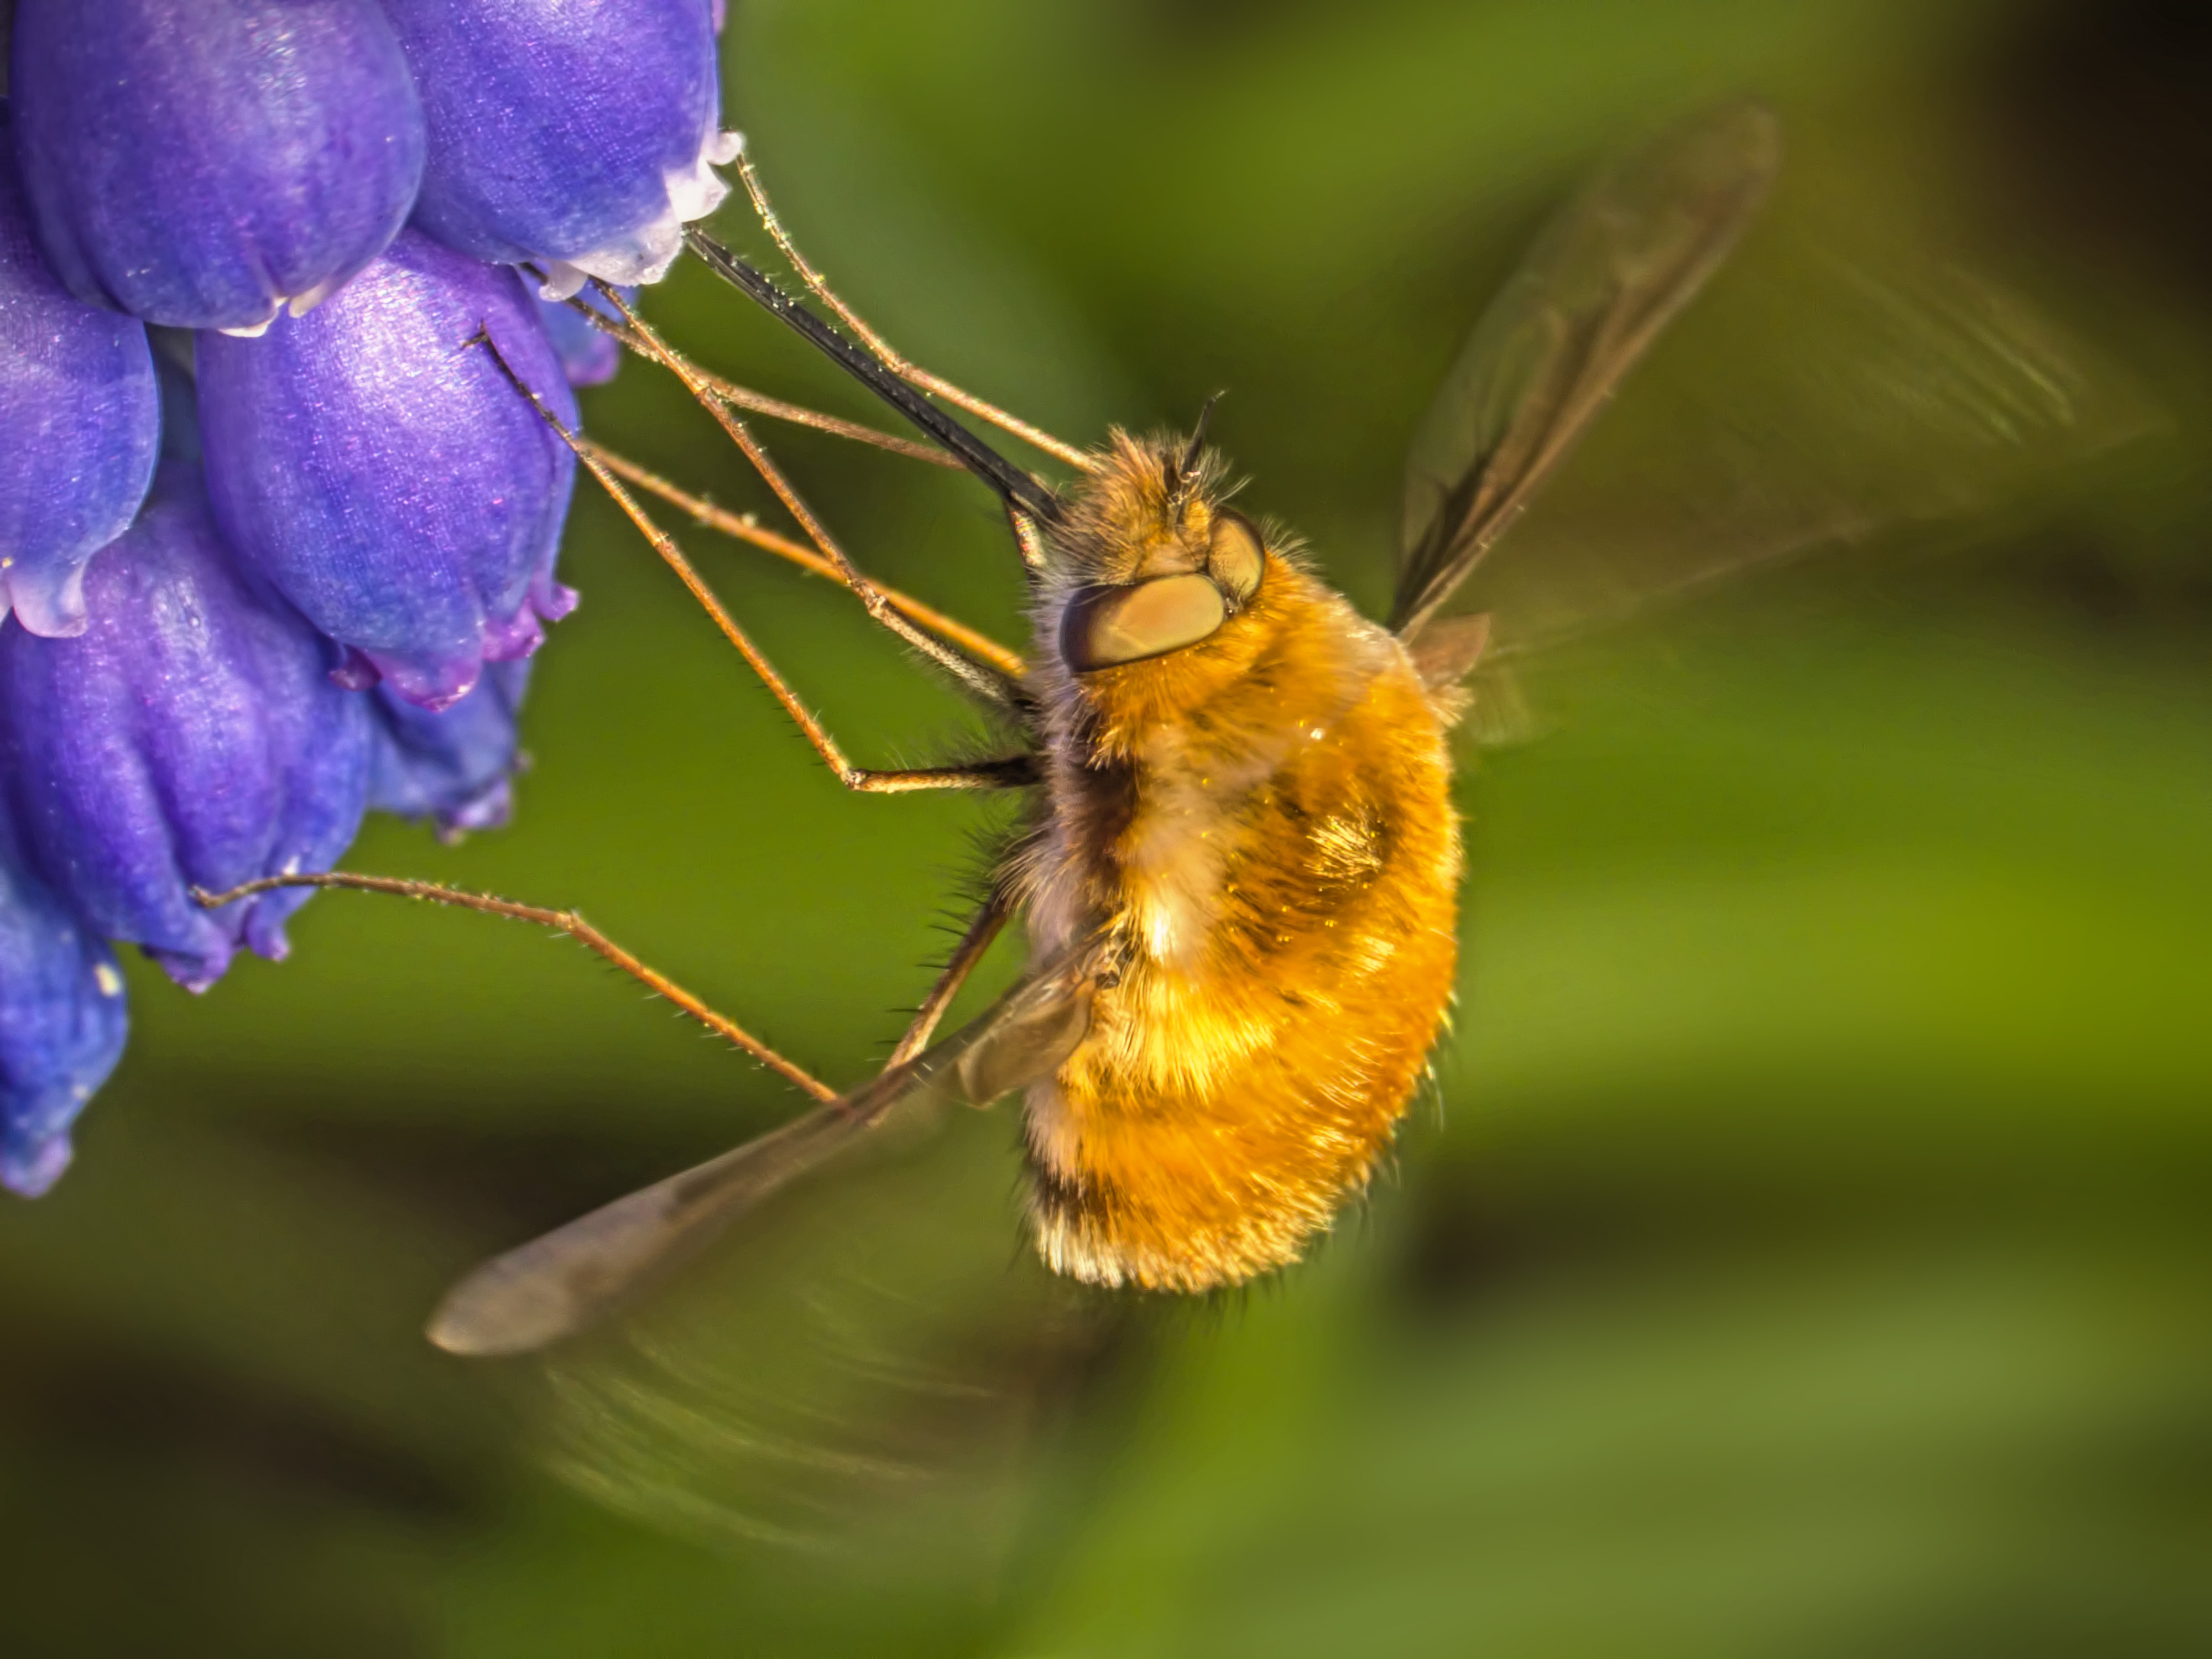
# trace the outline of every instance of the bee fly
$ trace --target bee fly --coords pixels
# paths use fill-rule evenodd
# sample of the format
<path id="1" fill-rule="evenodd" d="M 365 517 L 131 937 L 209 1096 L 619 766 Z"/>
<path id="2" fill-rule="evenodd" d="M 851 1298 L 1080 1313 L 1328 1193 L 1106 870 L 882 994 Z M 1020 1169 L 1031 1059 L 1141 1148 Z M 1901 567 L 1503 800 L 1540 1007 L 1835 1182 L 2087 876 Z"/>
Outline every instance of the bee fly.
<path id="1" fill-rule="evenodd" d="M 578 916 L 421 884 L 341 873 L 289 880 L 398 891 L 561 927 L 817 1097 L 810 1114 L 486 1262 L 451 1291 L 428 1333 L 456 1353 L 519 1352 L 580 1331 L 749 1207 L 903 1107 L 933 1097 L 981 1105 L 1024 1090 L 1031 1229 L 1053 1269 L 1099 1285 L 1200 1293 L 1291 1264 L 1368 1178 L 1417 1085 L 1445 1019 L 1455 980 L 1461 838 L 1450 800 L 1451 735 L 1477 667 L 1512 637 L 1513 617 L 1455 614 L 1451 602 L 1649 345 L 1717 267 L 1768 191 L 1780 161 L 1778 125 L 1763 106 L 1736 105 L 1680 126 L 1599 175 L 1552 223 L 1474 332 L 1415 440 L 1395 601 L 1387 625 L 1365 618 L 1311 572 L 1293 539 L 1231 506 L 1221 463 L 1203 439 L 1112 437 L 1092 453 L 1069 447 L 907 362 L 836 296 L 783 234 L 748 160 L 740 166 L 763 223 L 837 327 L 696 229 L 690 244 L 710 268 L 798 332 L 921 431 L 928 447 L 778 404 L 710 376 L 668 348 L 611 289 L 600 294 L 625 344 L 668 367 L 720 421 L 807 532 L 805 546 L 733 519 L 578 436 L 568 441 L 703 604 L 846 786 L 871 793 L 947 787 L 1025 791 L 1030 810 L 981 909 L 888 1065 L 869 1083 L 841 1096 L 599 935 Z M 891 773 L 854 767 L 637 502 L 630 483 L 847 583 L 871 612 L 1024 734 L 1019 751 L 977 765 Z M 1002 500 L 1028 580 L 1034 646 L 1019 656 L 861 574 L 760 447 L 740 410 L 794 419 L 968 470 Z M 1032 963 L 1012 988 L 961 1031 L 931 1042 L 945 1009 L 1004 923 L 1025 921 Z M 998 426 L 1076 471 L 1062 490 L 1010 462 L 944 411 L 945 403 Z"/>

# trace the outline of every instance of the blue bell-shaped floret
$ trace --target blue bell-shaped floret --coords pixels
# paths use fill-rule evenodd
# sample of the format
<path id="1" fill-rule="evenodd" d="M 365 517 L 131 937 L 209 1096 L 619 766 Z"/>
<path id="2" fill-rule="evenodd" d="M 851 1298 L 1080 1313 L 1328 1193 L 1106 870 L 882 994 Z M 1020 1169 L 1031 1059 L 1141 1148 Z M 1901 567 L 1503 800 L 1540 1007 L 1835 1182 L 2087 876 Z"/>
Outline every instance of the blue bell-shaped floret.
<path id="1" fill-rule="evenodd" d="M 0 615 L 12 610 L 23 626 L 40 635 L 66 635 L 82 631 L 85 619 L 82 587 L 85 562 L 129 526 L 152 477 L 159 432 L 159 402 L 146 332 L 137 320 L 86 305 L 60 287 L 36 249 L 15 174 L 10 124 L 0 105 Z"/>
<path id="2" fill-rule="evenodd" d="M 434 714 L 393 696 L 382 686 L 369 694 L 378 730 L 369 796 L 370 807 L 410 818 L 431 817 L 447 840 L 505 824 L 512 811 L 512 776 L 521 766 L 516 721 L 532 665 L 523 660 L 490 665 L 476 688 L 450 708 Z"/>
<path id="3" fill-rule="evenodd" d="M 477 683 L 484 664 L 526 656 L 544 637 L 541 623 L 567 614 L 574 597 L 554 581 L 553 563 L 574 479 L 574 455 L 507 376 L 501 358 L 565 424 L 575 422 L 574 398 L 531 295 L 514 270 L 478 263 L 410 231 L 339 295 L 306 317 L 283 319 L 261 339 L 198 337 L 198 404 L 211 501 L 229 544 L 320 629 L 354 652 L 357 684 L 381 680 L 401 696 L 434 710 L 454 703 Z M 487 333 L 500 356 L 470 343 Z"/>
<path id="4" fill-rule="evenodd" d="M 422 106 L 389 22 L 374 0 L 17 0 L 11 73 L 24 177 L 45 253 L 64 283 L 81 298 L 173 326 L 250 330 L 265 327 L 283 307 L 308 310 L 371 260 L 399 229 L 414 202 L 426 148 Z"/>
<path id="5" fill-rule="evenodd" d="M 110 951 L 29 868 L 10 826 L 0 814 L 0 1185 L 27 1198 L 40 1195 L 58 1180 L 71 1158 L 70 1128 L 83 1106 L 114 1068 L 123 1049 L 128 1027 L 124 982 Z"/>
<path id="6" fill-rule="evenodd" d="M 331 683 L 333 648 L 283 601 L 251 580 L 219 540 L 195 469 L 167 462 L 137 523 L 95 561 L 87 578 L 90 626 L 74 640 L 39 639 L 12 623 L 0 628 L 0 719 L 4 720 L 9 789 L 26 851 L 46 881 L 102 934 L 140 944 L 186 987 L 201 990 L 221 976 L 241 942 L 272 959 L 284 953 L 283 919 L 307 896 L 302 890 L 275 892 L 214 912 L 200 908 L 191 889 L 222 890 L 262 876 L 326 870 L 351 842 L 363 813 L 372 754 L 367 700 Z"/>
<path id="7" fill-rule="evenodd" d="M 447 245 L 487 261 L 537 264 L 550 275 L 553 294 L 572 293 L 590 276 L 623 283 L 657 282 L 681 248 L 683 225 L 712 213 L 727 190 L 711 168 L 736 158 L 739 140 L 719 129 L 719 75 L 708 0 L 603 0 L 584 8 L 566 0 L 386 0 L 423 99 L 430 147 L 414 222 Z"/>
<path id="8" fill-rule="evenodd" d="M 611 319 L 616 314 L 595 290 L 586 289 L 571 300 L 539 300 L 540 316 L 571 386 L 579 388 L 611 381 L 619 368 L 623 349 L 617 339 L 576 310 L 577 304 L 587 304 Z M 626 301 L 635 301 L 637 289 L 631 286 L 620 290 Z"/>

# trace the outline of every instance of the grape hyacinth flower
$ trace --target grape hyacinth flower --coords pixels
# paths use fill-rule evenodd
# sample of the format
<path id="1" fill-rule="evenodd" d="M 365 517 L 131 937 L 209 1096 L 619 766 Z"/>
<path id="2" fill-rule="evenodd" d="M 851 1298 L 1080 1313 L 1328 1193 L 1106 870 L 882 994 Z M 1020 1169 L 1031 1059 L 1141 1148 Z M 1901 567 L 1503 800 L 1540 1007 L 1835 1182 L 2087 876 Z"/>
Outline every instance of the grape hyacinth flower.
<path id="1" fill-rule="evenodd" d="M 712 11 L 706 0 L 611 0 L 584 9 L 564 0 L 385 0 L 422 94 L 429 148 L 415 222 L 433 237 L 483 260 L 536 263 L 548 274 L 548 298 L 575 293 L 592 276 L 619 284 L 658 282 L 681 248 L 683 224 L 712 213 L 727 191 L 711 169 L 736 159 L 740 140 L 720 131 Z"/>
<path id="2" fill-rule="evenodd" d="M 540 316 L 571 387 L 603 385 L 615 377 L 623 350 L 617 339 L 576 309 L 577 304 L 586 304 L 612 322 L 620 319 L 596 290 L 586 290 L 571 301 L 539 300 Z M 638 291 L 633 285 L 617 289 L 625 304 L 635 305 Z"/>
<path id="3" fill-rule="evenodd" d="M 131 941 L 196 991 L 218 981 L 240 946 L 276 957 L 302 889 L 206 910 L 191 890 L 331 867 L 371 805 L 459 833 L 505 821 L 528 655 L 574 598 L 554 577 L 574 457 L 514 382 L 573 427 L 571 390 L 612 373 L 610 343 L 546 312 L 530 288 L 655 281 L 725 188 L 710 170 L 738 142 L 720 131 L 710 0 L 40 0 L 0 9 L 11 104 L 0 98 L 0 1186 L 35 1196 L 62 1173 L 76 1114 L 118 1062 L 125 1032 L 123 980 L 106 941 Z"/>
<path id="4" fill-rule="evenodd" d="M 4 821 L 0 817 L 0 1184 L 24 1197 L 40 1196 L 57 1181 L 71 1158 L 69 1129 L 83 1105 L 110 1074 L 120 1056 L 127 1026 L 124 981 L 110 951 L 29 869 Z"/>
<path id="5" fill-rule="evenodd" d="M 46 636 L 80 633 L 86 623 L 81 586 L 86 561 L 127 527 L 147 489 L 156 456 L 158 398 L 145 330 L 137 320 L 88 307 L 69 295 L 52 276 L 36 250 L 16 179 L 10 125 L 0 112 L 0 430 L 8 435 L 0 447 L 0 616 L 11 610 L 25 629 Z"/>
<path id="6" fill-rule="evenodd" d="M 18 0 L 11 69 L 24 166 L 43 246 L 57 275 L 77 296 L 172 326 L 258 331 L 286 307 L 304 313 L 374 258 L 406 220 L 421 179 L 425 142 L 422 106 L 391 27 L 375 0 Z"/>
<path id="7" fill-rule="evenodd" d="M 197 345 L 200 416 L 211 498 L 229 542 L 320 629 L 351 650 L 364 684 L 380 678 L 400 695 L 433 710 L 455 702 L 476 684 L 484 664 L 526 656 L 543 638 L 541 623 L 566 615 L 575 596 L 553 580 L 553 562 L 574 475 L 574 454 L 507 378 L 510 369 L 568 426 L 576 418 L 569 387 L 525 284 L 513 270 L 469 259 L 410 230 L 337 296 L 307 317 L 284 319 L 259 340 L 202 333 Z M 481 332 L 498 354 L 471 343 Z"/>
<path id="8" fill-rule="evenodd" d="M 76 640 L 42 640 L 17 629 L 0 634 L 0 687 L 12 807 L 34 859 L 64 898 L 105 935 L 140 944 L 189 989 L 204 989 L 221 976 L 240 943 L 272 959 L 285 952 L 283 921 L 306 892 L 279 891 L 211 912 L 195 902 L 192 886 L 219 891 L 262 876 L 327 869 L 351 842 L 364 810 L 372 752 L 367 702 L 331 681 L 335 651 L 280 598 L 258 591 L 218 538 L 195 469 L 167 463 L 137 524 L 94 564 L 86 586 L 92 625 Z"/>
<path id="9" fill-rule="evenodd" d="M 369 805 L 407 818 L 432 818 L 443 839 L 458 840 L 468 832 L 503 826 L 512 812 L 512 777 L 523 765 L 518 744 L 517 720 L 531 665 L 526 659 L 492 665 L 477 687 L 452 708 L 434 714 L 379 688 L 369 702 L 377 726 L 369 792 Z"/>

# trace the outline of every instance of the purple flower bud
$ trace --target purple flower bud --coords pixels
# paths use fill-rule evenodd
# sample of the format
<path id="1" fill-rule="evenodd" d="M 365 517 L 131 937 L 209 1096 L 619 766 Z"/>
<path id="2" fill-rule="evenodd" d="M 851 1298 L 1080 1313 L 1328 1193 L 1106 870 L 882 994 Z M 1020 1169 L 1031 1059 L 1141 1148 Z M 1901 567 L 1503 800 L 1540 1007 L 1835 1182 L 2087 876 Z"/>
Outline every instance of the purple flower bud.
<path id="1" fill-rule="evenodd" d="M 252 330 L 265 326 L 288 302 L 297 313 L 336 289 L 386 246 L 408 215 L 421 174 L 425 143 L 422 110 L 392 29 L 374 0 L 18 0 L 11 71 L 25 178 L 45 251 L 63 283 L 82 298 L 177 326 Z"/>
<path id="2" fill-rule="evenodd" d="M 469 831 L 501 827 L 512 812 L 511 775 L 520 769 L 516 715 L 530 676 L 528 660 L 493 665 L 474 690 L 444 712 L 432 713 L 392 696 L 383 686 L 368 694 L 378 727 L 369 795 L 371 807 L 411 818 L 433 817 L 445 839 L 456 840 Z"/>
<path id="3" fill-rule="evenodd" d="M 710 214 L 727 189 L 710 168 L 735 158 L 738 140 L 719 131 L 717 64 L 708 0 L 606 0 L 586 8 L 564 0 L 386 0 L 422 96 L 430 144 L 415 223 L 447 245 L 488 261 L 539 263 L 559 293 L 574 292 L 587 275 L 623 283 L 657 282 L 681 248 L 682 224 Z"/>
<path id="4" fill-rule="evenodd" d="M 60 288 L 36 251 L 17 181 L 9 123 L 0 112 L 0 616 L 10 609 L 33 633 L 59 636 L 82 632 L 85 621 L 82 586 L 85 562 L 128 526 L 152 477 L 159 430 L 159 404 L 147 337 L 139 322 L 84 305 Z"/>
<path id="5" fill-rule="evenodd" d="M 211 501 L 229 544 L 323 631 L 353 651 L 356 685 L 381 678 L 399 695 L 433 710 L 453 703 L 476 684 L 484 663 L 527 656 L 575 597 L 552 580 L 553 562 L 574 478 L 574 456 L 473 337 L 486 330 L 505 361 L 565 423 L 575 421 L 574 403 L 531 296 L 515 272 L 469 259 L 408 232 L 342 292 L 307 317 L 283 320 L 260 340 L 198 336 L 198 398 Z"/>
<path id="6" fill-rule="evenodd" d="M 111 953 L 28 869 L 7 825 L 0 823 L 0 1184 L 25 1197 L 39 1197 L 58 1179 L 71 1158 L 69 1129 L 82 1107 L 111 1073 L 121 1054 L 128 1027 L 123 981 Z"/>
<path id="7" fill-rule="evenodd" d="M 0 694 L 15 808 L 29 854 L 49 883 L 103 934 L 140 943 L 182 983 L 197 991 L 219 979 L 240 942 L 273 959 L 284 953 L 283 921 L 307 894 L 276 892 L 213 913 L 199 908 L 189 888 L 223 889 L 267 874 L 326 869 L 351 842 L 363 810 L 371 753 L 366 700 L 330 683 L 331 647 L 278 599 L 256 591 L 217 538 L 196 469 L 167 463 L 137 524 L 94 562 L 87 581 L 92 624 L 80 638 L 58 641 L 0 627 Z"/>
<path id="8" fill-rule="evenodd" d="M 575 301 L 539 301 L 542 320 L 572 387 L 601 385 L 611 380 L 620 367 L 623 350 L 617 340 L 574 309 Z M 605 310 L 595 290 L 585 289 L 576 299 Z M 626 300 L 634 301 L 637 289 L 631 286 L 620 290 Z"/>

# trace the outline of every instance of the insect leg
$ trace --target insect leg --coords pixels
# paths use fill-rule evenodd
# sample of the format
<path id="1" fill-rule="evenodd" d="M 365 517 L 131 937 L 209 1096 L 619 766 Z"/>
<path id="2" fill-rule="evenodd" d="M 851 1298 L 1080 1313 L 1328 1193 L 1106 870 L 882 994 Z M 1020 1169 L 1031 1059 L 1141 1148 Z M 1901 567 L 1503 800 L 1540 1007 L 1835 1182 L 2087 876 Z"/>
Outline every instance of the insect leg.
<path id="1" fill-rule="evenodd" d="M 963 470 L 961 461 L 942 449 L 763 394 L 693 364 L 693 374 L 711 395 L 725 404 L 875 447 L 949 470 Z M 651 356 L 654 355 L 628 327 L 578 295 L 565 303 L 636 356 Z"/>
<path id="2" fill-rule="evenodd" d="M 914 1018 L 886 1061 L 886 1067 L 896 1066 L 913 1058 L 926 1047 L 955 996 L 1002 930 L 1012 906 L 1002 892 L 995 890 L 974 917 L 952 956 L 915 1013 Z"/>
<path id="3" fill-rule="evenodd" d="M 573 910 L 555 910 L 414 879 L 335 872 L 268 877 L 216 894 L 195 887 L 191 896 L 204 908 L 212 909 L 263 893 L 286 888 L 340 888 L 386 893 L 544 926 L 563 933 L 820 1101 L 837 1098 L 836 1091 L 608 938 Z"/>
<path id="4" fill-rule="evenodd" d="M 707 611 L 732 645 L 736 647 L 840 782 L 855 792 L 895 793 L 935 788 L 986 789 L 1023 787 L 1036 781 L 1030 757 L 1018 756 L 975 766 L 909 769 L 870 769 L 854 765 L 819 719 L 812 714 L 701 578 L 670 535 L 657 526 L 612 472 L 579 444 L 578 455 Z"/>
<path id="5" fill-rule="evenodd" d="M 761 548 L 807 570 L 843 584 L 843 574 L 832 562 L 807 546 L 760 526 L 753 514 L 732 513 L 688 492 L 659 475 L 588 439 L 579 438 L 580 447 L 593 453 L 617 476 L 681 509 L 702 526 Z M 1025 673 L 1026 665 L 1013 650 L 911 596 L 888 586 L 878 588 L 888 603 L 909 619 L 1013 678 Z"/>
<path id="6" fill-rule="evenodd" d="M 900 793 L 931 789 L 975 790 L 1025 787 L 1036 781 L 1032 760 L 1024 754 L 976 765 L 927 769 L 866 769 L 853 765 L 836 740 L 713 593 L 673 540 L 653 522 L 612 473 L 579 446 L 579 455 L 707 611 L 730 643 L 736 647 L 825 763 L 845 787 L 860 793 Z"/>
<path id="7" fill-rule="evenodd" d="M 601 296 L 616 307 L 650 355 L 669 369 L 713 416 L 800 526 L 817 550 L 836 568 L 841 578 L 861 602 L 873 620 L 994 702 L 1010 707 L 1014 701 L 1008 677 L 969 659 L 927 634 L 892 606 L 883 592 L 856 567 L 781 471 L 744 422 L 707 391 L 693 365 L 669 349 L 611 287 L 599 283 Z"/>
<path id="8" fill-rule="evenodd" d="M 468 343 L 484 345 L 517 389 L 614 499 L 755 672 L 830 769 L 847 787 L 866 793 L 904 793 L 929 788 L 988 788 L 1020 787 L 1033 781 L 1026 755 L 977 766 L 880 771 L 853 766 L 841 748 L 714 595 L 667 532 L 661 530 L 595 452 L 565 426 L 507 362 L 488 335 L 481 332 Z M 891 612 L 893 631 L 918 641 L 981 698 L 1004 708 L 1017 706 L 1008 678 L 954 652 L 913 628 L 905 619 Z M 870 586 L 864 595 L 883 604 L 881 592 Z"/>
<path id="9" fill-rule="evenodd" d="M 1080 449 L 924 370 L 903 356 L 840 298 L 799 251 L 774 210 L 749 155 L 741 152 L 738 158 L 739 174 L 762 224 L 810 290 L 865 343 L 892 373 L 919 389 L 939 397 L 1072 466 L 1086 472 L 1097 472 L 1100 463 Z"/>
<path id="10" fill-rule="evenodd" d="M 1041 781 L 1033 757 L 1023 753 L 964 766 L 896 769 L 848 769 L 841 780 L 850 788 L 861 793 L 898 793 L 940 789 L 982 790 L 1030 787 Z"/>

